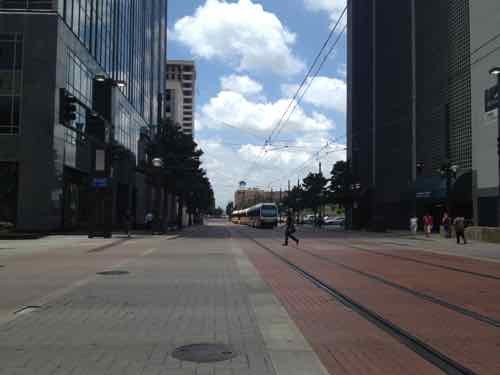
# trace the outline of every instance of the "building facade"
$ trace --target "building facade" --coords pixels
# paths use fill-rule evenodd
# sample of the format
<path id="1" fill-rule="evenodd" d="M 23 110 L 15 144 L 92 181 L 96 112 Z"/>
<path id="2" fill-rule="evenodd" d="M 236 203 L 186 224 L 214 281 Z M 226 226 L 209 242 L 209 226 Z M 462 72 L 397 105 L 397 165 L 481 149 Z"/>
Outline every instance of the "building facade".
<path id="1" fill-rule="evenodd" d="M 469 37 L 468 0 L 451 0 L 428 3 L 414 0 L 354 0 L 349 3 L 348 16 L 348 157 L 352 176 L 359 184 L 361 191 L 350 213 L 354 226 L 366 227 L 379 222 L 391 227 L 407 227 L 409 217 L 416 214 L 420 217 L 427 210 L 439 217 L 447 204 L 446 182 L 438 171 L 446 160 L 459 167 L 460 187 L 469 176 L 472 164 Z M 470 189 L 455 200 L 454 207 L 466 216 L 472 215 Z"/>
<path id="2" fill-rule="evenodd" d="M 186 60 L 168 60 L 166 70 L 166 85 L 167 89 L 166 96 L 165 117 L 171 119 L 174 123 L 179 125 L 181 130 L 186 134 L 194 136 L 194 121 L 195 105 L 196 83 L 196 67 L 194 61 Z"/>
<path id="3" fill-rule="evenodd" d="M 470 1 L 471 39 L 471 67 L 472 81 L 471 85 L 472 99 L 472 156 L 474 189 L 475 223 L 481 226 L 500 226 L 499 158 L 497 146 L 497 140 L 499 136 L 497 103 L 499 99 L 494 100 L 497 83 L 495 77 L 489 76 L 489 69 L 500 66 L 500 39 L 498 35 L 500 20 L 500 3 L 494 0 L 483 0 L 481 1 Z M 493 98 L 493 105 L 487 102 Z"/>
<path id="4" fill-rule="evenodd" d="M 136 170 L 139 154 L 141 133 L 158 123 L 163 112 L 164 77 L 166 49 L 166 0 L 152 0 L 145 2 L 137 0 L 64 0 L 42 1 L 28 0 L 18 1 L 0 0 L 0 148 L 0 220 L 13 222 L 19 230 L 43 230 L 71 229 L 84 226 L 88 223 L 89 189 L 92 175 L 93 141 L 89 135 L 90 119 L 96 112 L 96 76 L 112 83 L 107 108 L 112 141 L 128 151 L 129 159 L 117 161 L 112 167 L 113 203 L 114 222 L 118 223 L 126 210 L 132 210 L 138 218 L 146 208 L 139 191 L 144 191 L 145 176 Z M 76 98 L 76 119 L 64 124 L 61 118 L 61 88 Z"/>

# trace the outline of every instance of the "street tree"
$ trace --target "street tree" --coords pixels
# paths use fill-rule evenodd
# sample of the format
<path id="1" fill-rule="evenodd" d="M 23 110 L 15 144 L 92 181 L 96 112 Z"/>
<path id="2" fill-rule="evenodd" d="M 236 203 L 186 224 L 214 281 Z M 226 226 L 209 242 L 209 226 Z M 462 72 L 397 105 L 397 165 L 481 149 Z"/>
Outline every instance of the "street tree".
<path id="1" fill-rule="evenodd" d="M 226 207 L 226 215 L 230 216 L 234 210 L 234 202 L 229 202 Z"/>
<path id="2" fill-rule="evenodd" d="M 312 209 L 316 217 L 320 212 L 322 207 L 326 202 L 326 187 L 328 180 L 324 177 L 322 173 L 310 173 L 303 181 L 303 198 L 304 206 Z"/>
<path id="3" fill-rule="evenodd" d="M 348 165 L 346 161 L 340 160 L 335 163 L 332 169 L 331 174 L 329 188 L 329 198 L 330 202 L 336 204 L 340 205 L 344 205 L 346 201 L 349 182 L 348 169 Z"/>
<path id="4" fill-rule="evenodd" d="M 200 159 L 203 153 L 191 136 L 184 133 L 170 121 L 166 120 L 160 124 L 152 140 L 149 145 L 148 151 L 149 159 L 159 158 L 164 162 L 160 172 L 160 183 L 165 190 L 172 198 L 177 197 L 178 201 L 178 209 L 176 217 L 177 227 L 182 227 L 183 206 L 187 208 L 190 225 L 193 221 L 193 216 L 208 211 L 214 204 L 214 197 L 213 190 L 204 170 L 201 167 L 201 163 Z"/>

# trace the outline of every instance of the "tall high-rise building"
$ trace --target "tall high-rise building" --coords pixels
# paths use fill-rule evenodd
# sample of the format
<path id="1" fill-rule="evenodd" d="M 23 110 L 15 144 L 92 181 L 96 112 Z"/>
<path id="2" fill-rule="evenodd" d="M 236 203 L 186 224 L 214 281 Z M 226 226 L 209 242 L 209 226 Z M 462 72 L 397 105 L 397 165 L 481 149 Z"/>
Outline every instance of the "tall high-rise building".
<path id="1" fill-rule="evenodd" d="M 499 162 L 500 152 L 498 142 L 500 135 L 498 123 L 498 113 L 497 78 L 489 74 L 490 69 L 500 66 L 500 40 L 499 36 L 500 2 L 493 0 L 483 0 L 479 1 L 470 1 L 471 37 L 471 67 L 472 81 L 471 85 L 472 99 L 472 122 L 473 142 L 472 146 L 474 200 L 475 224 L 481 226 L 489 227 L 500 226 L 500 217 Z"/>
<path id="2" fill-rule="evenodd" d="M 351 213 L 354 226 L 367 226 L 379 221 L 393 227 L 407 227 L 409 216 L 429 211 L 439 217 L 446 204 L 446 182 L 438 171 L 446 160 L 459 167 L 458 179 L 460 187 L 471 175 L 472 156 L 471 151 L 470 76 L 468 0 L 448 0 L 429 3 L 413 0 L 354 0 L 349 2 L 348 23 L 348 156 L 351 175 L 362 188 Z M 469 198 L 456 199 L 454 207 L 465 215 L 471 215 L 470 187 L 468 188 Z"/>
<path id="3" fill-rule="evenodd" d="M 195 62 L 190 60 L 168 60 L 166 71 L 166 87 L 167 89 L 166 96 L 165 117 L 171 119 L 185 134 L 194 135 L 194 119 L 195 105 L 196 83 L 196 69 Z"/>
<path id="4" fill-rule="evenodd" d="M 92 120 L 96 115 L 106 118 L 110 126 L 106 133 L 108 140 L 120 145 L 129 154 L 128 162 L 118 161 L 112 166 L 113 204 L 114 221 L 119 222 L 125 211 L 130 210 L 140 219 L 145 209 L 140 195 L 146 178 L 135 171 L 139 150 L 140 132 L 158 123 L 163 113 L 164 77 L 166 49 L 166 24 L 167 0 L 54 0 L 50 1 L 30 0 L 0 0 L 0 142 L 0 221 L 11 221 L 20 229 L 40 230 L 69 229 L 84 225 L 89 221 L 88 194 L 92 182 L 93 156 Z M 63 93 L 76 97 L 76 114 L 64 119 Z M 99 86 L 102 82 L 106 88 L 104 97 Z"/>

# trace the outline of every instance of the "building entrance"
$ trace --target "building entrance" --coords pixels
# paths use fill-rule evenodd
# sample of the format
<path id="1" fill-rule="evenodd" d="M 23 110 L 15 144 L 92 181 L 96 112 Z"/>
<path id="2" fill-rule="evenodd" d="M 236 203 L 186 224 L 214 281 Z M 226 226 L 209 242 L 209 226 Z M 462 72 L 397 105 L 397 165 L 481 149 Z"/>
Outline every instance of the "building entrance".
<path id="1" fill-rule="evenodd" d="M 17 211 L 18 187 L 18 171 L 17 164 L 13 162 L 0 162 L 0 222 L 9 224 L 14 226 L 16 225 Z"/>

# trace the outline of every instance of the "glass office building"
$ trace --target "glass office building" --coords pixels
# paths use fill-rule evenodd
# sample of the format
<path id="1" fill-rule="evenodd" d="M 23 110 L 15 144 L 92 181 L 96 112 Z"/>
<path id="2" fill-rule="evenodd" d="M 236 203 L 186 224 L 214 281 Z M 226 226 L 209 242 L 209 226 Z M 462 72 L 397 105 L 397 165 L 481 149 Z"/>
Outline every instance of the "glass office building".
<path id="1" fill-rule="evenodd" d="M 123 210 L 134 209 L 138 217 L 143 198 L 137 194 L 145 189 L 139 185 L 146 179 L 135 170 L 139 149 L 139 138 L 144 129 L 159 122 L 163 112 L 162 95 L 165 91 L 166 29 L 167 0 L 0 0 L 0 176 L 5 176 L 0 183 L 0 221 L 14 222 L 19 229 L 40 230 L 69 229 L 86 225 L 85 203 L 89 184 L 91 159 L 91 145 L 86 133 L 86 122 L 93 103 L 93 82 L 96 76 L 104 77 L 107 81 L 125 83 L 113 87 L 111 106 L 111 122 L 114 140 L 130 151 L 133 156 L 128 163 L 120 162 L 114 169 L 114 181 L 119 197 L 114 197 L 117 221 Z M 59 117 L 59 101 L 60 89 L 65 89 L 79 99 L 76 120 L 62 126 Z"/>
<path id="2" fill-rule="evenodd" d="M 446 158 L 459 167 L 459 175 L 455 186 L 461 186 L 460 196 L 454 198 L 452 213 L 458 213 L 471 218 L 471 197 L 472 183 L 468 184 L 472 159 L 471 147 L 470 44 L 468 0 L 451 0 L 428 3 L 415 0 L 351 0 L 348 9 L 348 122 L 348 157 L 353 178 L 361 185 L 361 197 L 352 212 L 354 226 L 363 227 L 382 225 L 397 228 L 407 228 L 410 216 L 416 214 L 421 217 L 427 210 L 438 218 L 446 206 L 446 182 L 438 171 Z"/>

